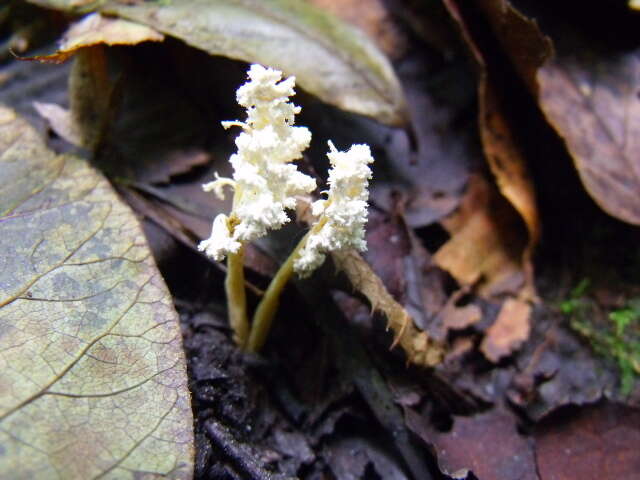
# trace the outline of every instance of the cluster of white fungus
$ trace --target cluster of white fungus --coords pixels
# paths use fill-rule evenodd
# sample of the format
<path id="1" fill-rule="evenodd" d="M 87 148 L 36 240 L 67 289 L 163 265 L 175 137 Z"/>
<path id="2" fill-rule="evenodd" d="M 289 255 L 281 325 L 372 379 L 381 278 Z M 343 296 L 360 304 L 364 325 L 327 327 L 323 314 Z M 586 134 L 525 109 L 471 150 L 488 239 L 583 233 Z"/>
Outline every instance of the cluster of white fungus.
<path id="1" fill-rule="evenodd" d="M 277 229 L 290 220 L 285 210 L 295 208 L 296 196 L 309 193 L 316 188 L 315 180 L 299 171 L 291 162 L 301 157 L 311 140 L 311 134 L 307 128 L 294 126 L 294 117 L 301 109 L 288 101 L 294 93 L 295 77 L 282 80 L 282 72 L 252 64 L 248 73 L 250 81 L 237 90 L 237 102 L 247 109 L 247 122 L 223 122 L 223 127 L 240 126 L 243 130 L 235 141 L 238 151 L 229 158 L 234 170 L 233 179 L 219 177 L 202 187 L 207 191 L 213 191 L 222 199 L 224 195 L 223 188 L 230 185 L 234 190 L 233 209 L 229 216 L 221 214 L 215 218 L 210 238 L 201 242 L 198 248 L 218 261 L 230 254 L 236 254 L 243 244 L 263 236 L 271 229 Z M 301 276 L 307 276 L 323 263 L 327 252 L 348 248 L 367 250 L 363 232 L 367 219 L 368 183 L 372 175 L 369 166 L 373 161 L 368 145 L 354 145 L 346 152 L 338 151 L 330 141 L 328 155 L 331 165 L 328 181 L 330 187 L 325 200 L 318 200 L 312 204 L 312 214 L 319 218 L 294 259 L 293 268 Z"/>
<path id="2" fill-rule="evenodd" d="M 326 252 L 334 251 L 346 248 L 354 248 L 360 251 L 366 250 L 366 245 L 364 227 L 367 221 L 368 197 L 368 184 L 372 174 L 369 164 L 374 162 L 368 145 L 354 145 L 346 152 L 338 151 L 333 144 L 329 142 L 330 151 L 327 155 L 331 164 L 328 181 L 330 187 L 326 200 L 318 200 L 312 204 L 312 214 L 319 217 L 317 229 L 313 229 L 294 262 L 294 270 L 302 277 L 307 276 L 323 263 Z"/>
<path id="3" fill-rule="evenodd" d="M 307 128 L 294 126 L 295 116 L 301 109 L 288 101 L 294 93 L 295 77 L 290 77 L 282 81 L 282 72 L 252 64 L 248 73 L 249 81 L 237 90 L 237 102 L 247 109 L 247 121 L 223 122 L 223 127 L 240 126 L 243 130 L 235 141 L 238 151 L 229 158 L 234 170 L 233 179 L 219 178 L 203 186 L 206 191 L 214 191 L 218 196 L 223 197 L 223 186 L 231 186 L 234 190 L 233 209 L 229 216 L 221 214 L 214 220 L 211 237 L 200 243 L 199 249 L 205 251 L 207 255 L 219 261 L 230 253 L 237 253 L 242 243 L 251 241 L 265 235 L 269 229 L 277 229 L 290 220 L 285 210 L 295 208 L 297 195 L 308 194 L 317 187 L 314 179 L 298 171 L 295 165 L 290 162 L 300 158 L 311 141 L 311 133 Z"/>

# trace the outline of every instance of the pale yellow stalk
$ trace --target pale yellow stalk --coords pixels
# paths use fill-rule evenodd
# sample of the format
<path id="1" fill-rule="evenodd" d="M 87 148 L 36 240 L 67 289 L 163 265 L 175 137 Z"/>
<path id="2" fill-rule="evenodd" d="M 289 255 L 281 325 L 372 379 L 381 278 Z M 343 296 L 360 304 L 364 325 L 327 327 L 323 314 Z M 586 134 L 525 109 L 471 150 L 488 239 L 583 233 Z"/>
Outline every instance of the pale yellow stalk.
<path id="1" fill-rule="evenodd" d="M 229 323 L 233 331 L 233 337 L 236 343 L 240 348 L 244 348 L 247 341 L 249 331 L 249 327 L 247 315 L 245 286 L 243 265 L 244 261 L 244 245 L 240 247 L 237 253 L 229 253 L 227 260 L 227 273 L 225 281 L 225 289 L 227 298 L 228 308 Z"/>
<path id="2" fill-rule="evenodd" d="M 261 350 L 266 340 L 279 305 L 279 301 L 283 290 L 293 273 L 293 269 L 294 261 L 299 252 L 305 245 L 308 238 L 313 234 L 318 232 L 326 223 L 328 219 L 324 215 L 305 236 L 300 241 L 273 278 L 259 304 L 253 317 L 252 325 L 246 349 L 251 352 L 257 352 Z"/>

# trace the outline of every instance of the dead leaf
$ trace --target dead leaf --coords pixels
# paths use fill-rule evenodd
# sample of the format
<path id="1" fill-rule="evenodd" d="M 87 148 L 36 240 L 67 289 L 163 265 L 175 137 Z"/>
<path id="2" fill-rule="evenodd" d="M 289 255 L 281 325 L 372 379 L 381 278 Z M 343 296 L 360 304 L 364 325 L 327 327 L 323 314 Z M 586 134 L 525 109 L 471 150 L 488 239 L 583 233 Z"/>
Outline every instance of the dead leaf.
<path id="1" fill-rule="evenodd" d="M 534 21 L 521 14 L 504 0 L 481 0 L 481 5 L 493 27 L 494 32 L 532 92 L 537 95 L 540 106 L 549 122 L 566 144 L 585 188 L 602 209 L 614 217 L 635 225 L 640 225 L 640 164 L 637 160 L 640 155 L 640 108 L 637 97 L 637 80 L 640 70 L 640 51 L 637 47 L 632 49 L 600 48 L 594 38 L 584 36 L 565 23 L 550 28 L 558 55 L 552 59 L 548 58 L 550 40 L 542 34 Z M 606 30 L 610 25 L 601 26 Z"/>
<path id="2" fill-rule="evenodd" d="M 167 290 L 153 262 L 141 230 L 129 209 L 117 198 L 107 181 L 80 159 L 71 155 L 57 156 L 46 148 L 37 133 L 12 111 L 0 107 L 0 231 L 0 249 L 2 253 L 0 273 L 0 403 L 0 478 L 91 478 L 102 476 L 133 479 L 146 474 L 178 479 L 191 479 L 193 448 L 192 417 L 178 319 Z"/>
<path id="3" fill-rule="evenodd" d="M 529 338 L 530 330 L 531 305 L 525 301 L 509 298 L 504 303 L 495 321 L 487 331 L 482 343 L 480 349 L 489 360 L 496 363 L 502 358 L 509 355 L 516 350 Z"/>
<path id="4" fill-rule="evenodd" d="M 372 310 L 384 313 L 388 322 L 388 327 L 394 331 L 394 345 L 400 345 L 406 353 L 408 361 L 416 365 L 425 366 L 434 366 L 441 362 L 444 352 L 444 346 L 430 338 L 426 332 L 418 330 L 409 314 L 389 293 L 380 279 L 355 250 L 332 252 L 332 256 L 338 269 L 344 272 L 355 290 L 360 292 L 369 300 Z"/>
<path id="5" fill-rule="evenodd" d="M 115 15 L 148 25 L 157 30 L 182 40 L 188 44 L 214 55 L 220 55 L 248 62 L 256 62 L 282 70 L 287 75 L 295 75 L 298 85 L 303 89 L 340 108 L 375 118 L 383 123 L 401 125 L 407 122 L 406 105 L 401 87 L 388 60 L 364 34 L 334 17 L 304 2 L 288 0 L 174 0 L 169 3 L 144 3 L 126 4 L 112 1 L 100 7 L 104 13 Z"/>
<path id="6" fill-rule="evenodd" d="M 62 63 L 83 48 L 99 45 L 134 45 L 149 41 L 159 42 L 164 40 L 164 36 L 160 33 L 147 26 L 138 24 L 124 19 L 104 17 L 98 13 L 92 13 L 71 26 L 62 38 L 56 52 L 50 55 L 30 57 L 31 60 L 54 63 Z"/>
<path id="7" fill-rule="evenodd" d="M 476 2 L 483 11 L 492 28 L 493 32 L 522 79 L 533 94 L 537 94 L 539 89 L 537 74 L 540 67 L 551 58 L 554 52 L 553 43 L 549 37 L 542 33 L 535 19 L 528 18 L 520 12 L 507 0 L 477 0 Z"/>
<path id="8" fill-rule="evenodd" d="M 531 340 L 524 345 L 516 360 L 518 371 L 512 379 L 506 393 L 510 401 L 524 412 L 531 420 L 538 421 L 558 408 L 569 405 L 578 406 L 595 403 L 603 398 L 633 406 L 640 406 L 640 384 L 636 383 L 634 390 L 630 394 L 621 392 L 620 374 L 615 363 L 605 361 L 594 353 L 588 343 L 576 336 L 575 332 L 570 331 L 560 313 L 552 311 L 548 308 L 540 307 L 534 310 L 532 325 Z"/>
<path id="9" fill-rule="evenodd" d="M 482 310 L 475 304 L 458 305 L 459 301 L 469 294 L 466 288 L 452 294 L 438 315 L 439 322 L 445 334 L 450 330 L 463 330 L 473 325 L 482 319 Z"/>
<path id="10" fill-rule="evenodd" d="M 555 415 L 545 420 L 536 430 L 536 455 L 539 473 L 542 479 L 565 480 L 640 479 L 640 456 L 637 449 L 640 444 L 640 410 L 609 403 L 601 404 L 572 411 L 568 418 L 562 418 L 562 415 Z"/>
<path id="11" fill-rule="evenodd" d="M 441 222 L 452 236 L 434 255 L 434 260 L 437 265 L 446 270 L 463 286 L 477 286 L 478 293 L 486 297 L 493 297 L 506 292 L 515 295 L 524 285 L 524 274 L 522 264 L 522 253 L 528 240 L 521 235 L 520 220 L 514 210 L 484 178 L 474 174 L 470 180 L 468 190 L 458 210 L 452 215 Z"/>
<path id="12" fill-rule="evenodd" d="M 565 142 L 585 188 L 600 207 L 614 217 L 635 225 L 640 225 L 640 131 L 640 103 L 638 99 L 638 79 L 640 75 L 640 48 L 627 52 L 597 52 L 588 48 L 576 49 L 569 52 L 559 51 L 558 57 L 541 68 L 538 75 L 540 87 L 539 103 L 548 120 Z"/>
<path id="13" fill-rule="evenodd" d="M 538 480 L 532 441 L 517 433 L 516 416 L 500 406 L 488 412 L 469 417 L 455 416 L 451 432 L 438 432 L 430 426 L 427 419 L 410 409 L 405 409 L 408 427 L 427 443 L 431 445 L 437 457 L 438 464 L 443 472 L 450 475 L 454 472 L 470 470 L 480 479 L 505 480 L 521 479 Z"/>
<path id="14" fill-rule="evenodd" d="M 485 53 L 478 47 L 475 40 L 455 2 L 448 0 L 445 4 L 461 31 L 462 36 L 470 51 L 479 72 L 478 91 L 479 113 L 478 117 L 482 143 L 486 159 L 496 180 L 497 186 L 501 193 L 513 206 L 520 215 L 528 229 L 529 243 L 522 253 L 522 267 L 526 274 L 526 296 L 535 297 L 532 256 L 540 236 L 540 221 L 537 208 L 534 186 L 526 164 L 526 159 L 515 138 L 505 103 L 509 101 L 501 93 L 495 78 L 503 74 L 501 70 L 496 73 L 485 57 Z M 536 92 L 535 76 L 537 69 L 552 53 L 551 41 L 542 35 L 535 24 L 521 15 L 505 0 L 489 0 L 479 2 L 484 10 L 490 10 L 489 18 L 494 20 L 494 29 L 500 30 L 499 38 L 508 43 L 509 52 L 515 52 L 512 59 L 524 78 L 530 85 L 531 90 Z"/>

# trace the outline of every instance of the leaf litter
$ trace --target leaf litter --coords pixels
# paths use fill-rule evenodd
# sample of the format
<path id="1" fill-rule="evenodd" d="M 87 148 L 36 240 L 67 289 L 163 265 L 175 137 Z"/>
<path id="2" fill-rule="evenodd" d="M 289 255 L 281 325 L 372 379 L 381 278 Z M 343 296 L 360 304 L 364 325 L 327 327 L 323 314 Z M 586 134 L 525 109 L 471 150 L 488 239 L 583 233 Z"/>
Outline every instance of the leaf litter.
<path id="1" fill-rule="evenodd" d="M 206 221 L 224 206 L 199 196 L 199 185 L 222 167 L 232 148 L 230 138 L 214 126 L 220 120 L 238 117 L 228 96 L 242 80 L 243 64 L 209 56 L 170 37 L 176 36 L 201 49 L 181 33 L 145 20 L 144 9 L 162 9 L 163 5 L 109 5 L 105 8 L 163 32 L 163 44 L 131 47 L 92 47 L 78 51 L 74 76 L 91 80 L 71 85 L 71 112 L 92 106 L 85 98 L 101 97 L 93 122 L 83 122 L 94 138 L 84 146 L 146 220 L 145 229 L 181 313 L 196 417 L 196 478 L 513 478 L 515 467 L 523 478 L 552 478 L 562 474 L 566 459 L 550 456 L 556 441 L 575 449 L 585 442 L 584 430 L 602 440 L 622 418 L 633 419 L 639 399 L 637 385 L 625 394 L 615 362 L 595 354 L 587 340 L 574 330 L 555 302 L 585 274 L 571 262 L 594 258 L 593 251 L 607 237 L 631 246 L 638 231 L 607 220 L 593 223 L 607 233 L 584 236 L 568 231 L 582 219 L 569 213 L 570 202 L 550 207 L 551 199 L 583 194 L 576 183 L 566 183 L 578 192 L 553 190 L 560 180 L 548 176 L 568 170 L 540 168 L 548 159 L 536 159 L 534 144 L 552 136 L 557 122 L 523 136 L 523 120 L 535 106 L 528 95 L 534 95 L 545 112 L 540 66 L 562 69 L 570 64 L 558 43 L 558 30 L 539 31 L 539 27 L 506 1 L 479 1 L 472 7 L 451 1 L 432 8 L 374 2 L 393 13 L 366 20 L 344 16 L 368 32 L 392 58 L 412 116 L 409 129 L 386 126 L 335 109 L 302 92 L 299 96 L 304 111 L 300 121 L 319 133 L 303 168 L 323 173 L 323 141 L 339 127 L 338 143 L 369 142 L 377 159 L 372 199 L 375 209 L 369 227 L 367 261 L 352 261 L 345 277 L 325 268 L 313 282 L 298 282 L 286 290 L 283 306 L 263 357 L 245 357 L 233 350 L 225 322 L 221 271 L 194 252 L 193 245 L 206 234 Z M 631 298 L 638 278 L 629 267 L 635 260 L 630 248 L 625 256 L 605 251 L 591 264 L 607 293 L 619 288 L 624 298 Z M 247 263 L 255 303 L 287 245 L 276 236 L 256 246 L 256 257 Z M 622 211 L 633 207 L 614 185 L 611 195 L 593 193 L 577 160 L 582 182 L 607 212 L 633 223 Z M 431 369 L 409 367 L 400 347 L 387 352 L 395 337 L 421 365 L 443 362 Z M 616 472 L 634 471 L 633 458 L 621 448 Z M 580 199 L 584 218 L 603 218 L 594 205 Z M 572 161 L 562 147 L 549 150 L 555 163 Z M 370 313 L 369 303 L 388 313 L 396 334 L 386 332 L 387 316 Z M 576 420 L 554 417 L 568 407 L 579 412 Z M 547 59 L 550 40 L 560 53 L 551 64 Z M 403 40 L 385 43 L 385 34 L 399 32 Z M 563 101 L 564 86 L 555 83 L 551 91 Z M 562 234 L 554 230 L 561 222 L 554 209 L 566 215 Z M 215 53 L 233 57 L 236 45 Z M 479 74 L 476 105 L 473 67 Z M 504 450 L 481 451 L 489 445 L 502 445 Z M 636 435 L 632 419 L 624 435 Z M 333 2 L 314 2 L 330 11 Z M 617 267 L 620 274 L 613 281 L 609 272 Z M 290 230 L 302 234 L 302 226 L 292 225 Z M 461 15 L 447 18 L 458 6 Z M 506 78 L 509 89 L 497 89 Z M 184 136 L 184 124 L 194 128 Z M 299 20 L 287 18 L 288 28 Z M 614 448 L 615 441 L 598 447 Z M 464 60 L 471 50 L 471 66 Z"/>

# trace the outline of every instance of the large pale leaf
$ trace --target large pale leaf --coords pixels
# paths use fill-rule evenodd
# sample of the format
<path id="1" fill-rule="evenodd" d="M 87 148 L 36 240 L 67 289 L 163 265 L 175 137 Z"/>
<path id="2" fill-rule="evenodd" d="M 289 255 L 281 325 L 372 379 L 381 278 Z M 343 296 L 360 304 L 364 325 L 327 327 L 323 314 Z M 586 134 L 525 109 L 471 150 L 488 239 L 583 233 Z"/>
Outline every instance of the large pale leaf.
<path id="1" fill-rule="evenodd" d="M 283 70 L 288 75 L 295 75 L 299 86 L 326 101 L 346 110 L 369 116 L 390 124 L 403 124 L 406 119 L 405 103 L 400 85 L 387 59 L 364 34 L 334 17 L 300 0 L 173 0 L 169 2 L 109 2 L 100 8 L 103 12 L 116 15 L 145 24 L 163 33 L 174 36 L 195 47 L 216 55 L 221 55 L 249 62 L 257 62 Z"/>
<path id="2" fill-rule="evenodd" d="M 152 260 L 143 235 L 130 210 L 120 202 L 107 182 L 82 160 L 72 156 L 56 156 L 46 148 L 36 132 L 10 110 L 0 106 L 0 304 L 0 478 L 24 479 L 87 478 L 190 478 L 192 467 L 192 422 L 184 360 L 176 314 L 166 288 Z"/>

